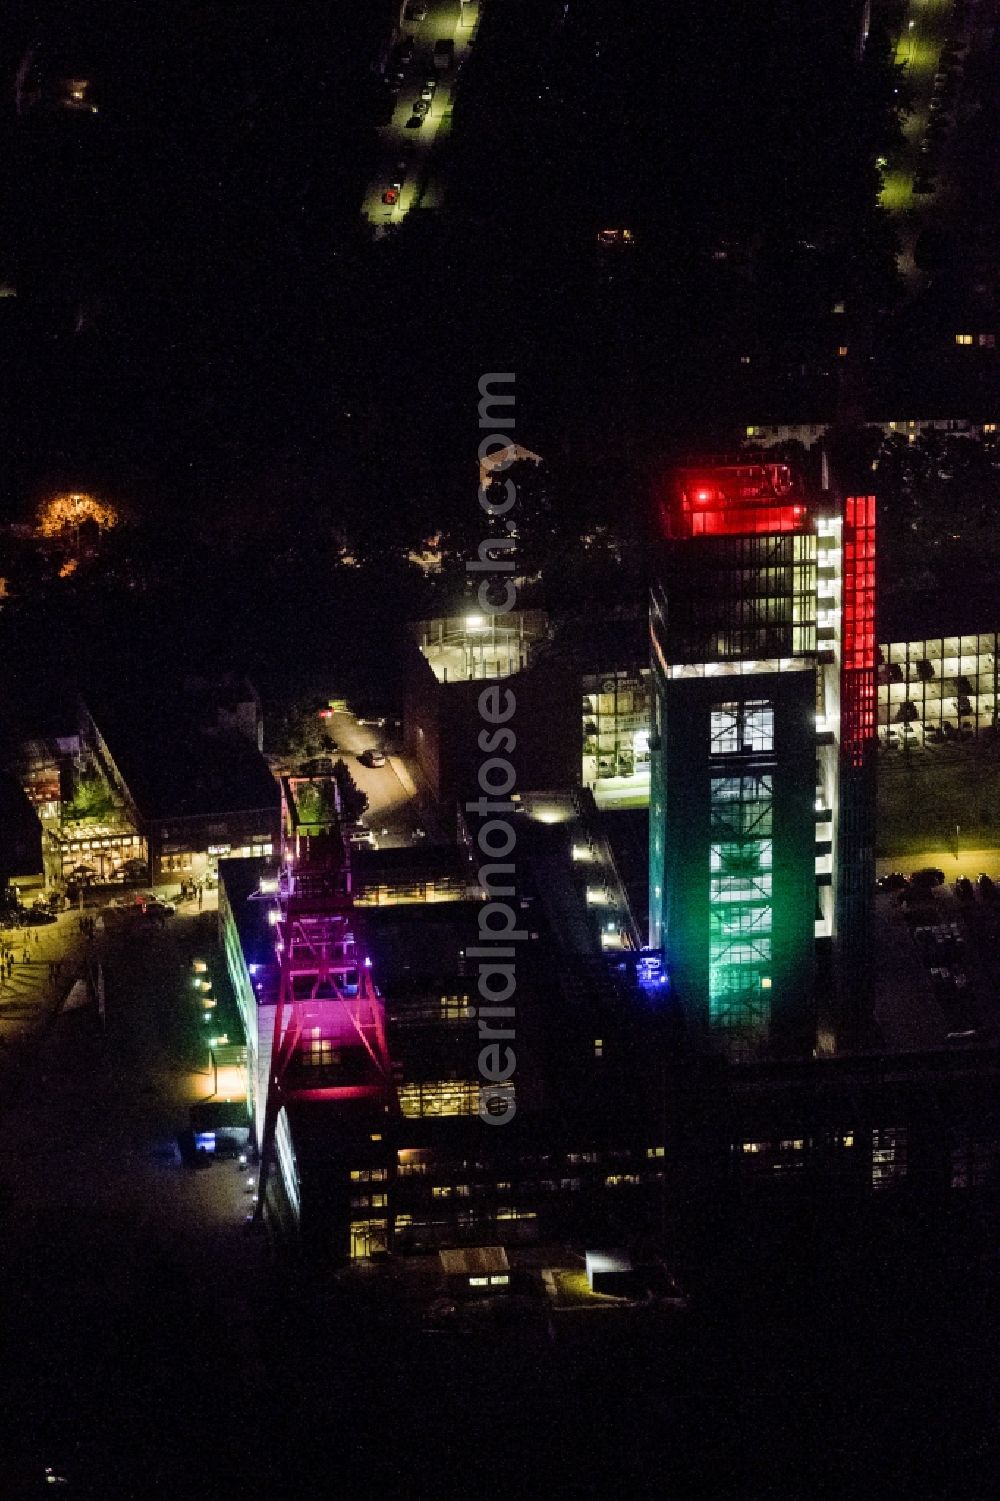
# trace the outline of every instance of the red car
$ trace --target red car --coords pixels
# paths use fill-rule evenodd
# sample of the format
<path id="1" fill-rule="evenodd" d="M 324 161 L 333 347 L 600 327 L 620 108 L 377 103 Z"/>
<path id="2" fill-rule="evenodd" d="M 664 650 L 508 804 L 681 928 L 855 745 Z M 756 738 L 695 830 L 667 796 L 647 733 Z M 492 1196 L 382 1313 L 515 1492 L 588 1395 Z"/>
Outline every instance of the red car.
<path id="1" fill-rule="evenodd" d="M 399 191 L 394 187 L 389 187 L 382 193 L 382 203 L 386 205 L 393 205 L 397 204 L 399 197 Z"/>

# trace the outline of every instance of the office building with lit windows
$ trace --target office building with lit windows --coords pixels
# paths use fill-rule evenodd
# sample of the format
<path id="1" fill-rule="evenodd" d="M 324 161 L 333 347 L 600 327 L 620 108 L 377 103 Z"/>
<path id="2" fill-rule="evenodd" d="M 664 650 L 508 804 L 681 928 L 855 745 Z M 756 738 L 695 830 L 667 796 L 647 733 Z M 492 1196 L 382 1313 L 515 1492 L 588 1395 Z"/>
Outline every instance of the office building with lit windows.
<path id="1" fill-rule="evenodd" d="M 809 494 L 786 464 L 753 462 L 679 470 L 662 502 L 663 556 L 651 603 L 653 697 L 650 812 L 650 944 L 664 948 L 672 983 L 693 1040 L 736 1061 L 828 1054 L 860 1041 L 869 1008 L 866 959 L 873 862 L 875 706 L 874 571 L 874 498 Z"/>

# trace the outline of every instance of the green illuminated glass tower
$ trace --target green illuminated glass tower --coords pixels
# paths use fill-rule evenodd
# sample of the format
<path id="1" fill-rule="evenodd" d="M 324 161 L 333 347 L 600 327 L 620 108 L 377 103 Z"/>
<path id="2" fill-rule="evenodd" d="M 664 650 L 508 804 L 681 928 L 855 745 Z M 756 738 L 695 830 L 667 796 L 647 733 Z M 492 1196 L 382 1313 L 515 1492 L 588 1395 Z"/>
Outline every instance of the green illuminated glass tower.
<path id="1" fill-rule="evenodd" d="M 859 1041 L 869 1009 L 866 960 L 873 876 L 875 638 L 874 633 L 874 497 L 810 496 L 787 465 L 757 462 L 677 471 L 661 509 L 664 534 L 662 565 L 650 600 L 654 700 L 651 742 L 650 859 L 650 942 L 665 951 L 671 981 L 695 1043 L 739 1062 L 831 1052 Z"/>

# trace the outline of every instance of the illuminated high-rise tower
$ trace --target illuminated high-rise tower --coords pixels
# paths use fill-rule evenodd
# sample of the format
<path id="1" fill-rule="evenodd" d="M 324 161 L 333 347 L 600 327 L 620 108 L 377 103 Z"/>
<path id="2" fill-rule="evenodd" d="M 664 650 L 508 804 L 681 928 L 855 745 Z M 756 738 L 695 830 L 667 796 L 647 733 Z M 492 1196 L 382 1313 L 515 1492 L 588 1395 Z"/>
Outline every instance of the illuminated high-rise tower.
<path id="1" fill-rule="evenodd" d="M 827 1053 L 860 1041 L 868 1014 L 867 955 L 873 864 L 875 653 L 874 598 L 874 499 L 809 494 L 786 464 L 752 462 L 677 471 L 660 510 L 665 549 L 651 604 L 654 701 L 651 743 L 650 866 L 651 944 L 665 949 L 674 988 L 696 1042 L 738 1061 Z"/>

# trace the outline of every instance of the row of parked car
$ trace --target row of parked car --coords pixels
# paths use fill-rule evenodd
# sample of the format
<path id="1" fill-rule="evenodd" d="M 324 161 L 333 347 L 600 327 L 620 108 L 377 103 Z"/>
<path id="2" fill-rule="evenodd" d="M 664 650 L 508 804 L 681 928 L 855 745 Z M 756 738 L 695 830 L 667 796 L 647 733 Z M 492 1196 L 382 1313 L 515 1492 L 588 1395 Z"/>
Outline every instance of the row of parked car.
<path id="1" fill-rule="evenodd" d="M 38 901 L 28 908 L 19 903 L 9 905 L 0 910 L 0 930 L 8 931 L 30 927 L 54 924 L 57 920 L 56 912 L 45 901 Z"/>
<path id="2" fill-rule="evenodd" d="M 967 44 L 954 28 L 953 20 L 953 30 L 939 60 L 939 68 L 935 76 L 928 123 L 920 145 L 921 164 L 914 178 L 914 193 L 928 194 L 934 191 L 933 171 L 935 159 L 945 136 L 952 123 L 952 113 L 961 82 L 963 57 Z"/>
<path id="3" fill-rule="evenodd" d="M 977 1035 L 977 1020 L 973 1007 L 974 993 L 965 964 L 965 938 L 958 922 L 916 923 L 912 930 L 917 949 L 928 970 L 935 999 L 944 1014 L 946 1041 L 959 1043 L 974 1040 Z M 929 899 L 932 888 L 926 887 L 925 896 Z"/>
<path id="4" fill-rule="evenodd" d="M 970 721 L 960 719 L 957 725 L 945 720 L 939 725 L 932 724 L 923 727 L 922 733 L 909 722 L 895 724 L 884 732 L 883 743 L 887 748 L 897 748 L 901 746 L 914 748 L 922 744 L 958 744 L 975 739 L 976 732 Z"/>
<path id="5" fill-rule="evenodd" d="M 149 893 L 141 893 L 136 895 L 114 899 L 109 905 L 110 910 L 117 914 L 153 917 L 173 916 L 177 911 L 174 903 Z"/>
<path id="6" fill-rule="evenodd" d="M 945 873 L 937 867 L 925 867 L 907 876 L 899 871 L 878 878 L 877 889 L 895 893 L 911 924 L 914 943 L 928 971 L 934 996 L 944 1015 L 946 1041 L 956 1043 L 975 1040 L 978 1030 L 977 1019 L 973 1008 L 974 992 L 965 966 L 966 938 L 959 921 L 942 920 L 932 893 L 945 884 Z M 959 901 L 976 902 L 976 888 L 964 877 L 954 884 Z M 983 901 L 996 901 L 996 886 L 988 876 L 982 875 L 976 884 Z"/>

